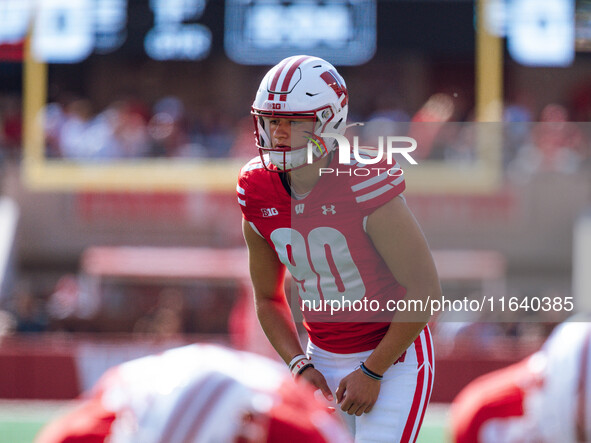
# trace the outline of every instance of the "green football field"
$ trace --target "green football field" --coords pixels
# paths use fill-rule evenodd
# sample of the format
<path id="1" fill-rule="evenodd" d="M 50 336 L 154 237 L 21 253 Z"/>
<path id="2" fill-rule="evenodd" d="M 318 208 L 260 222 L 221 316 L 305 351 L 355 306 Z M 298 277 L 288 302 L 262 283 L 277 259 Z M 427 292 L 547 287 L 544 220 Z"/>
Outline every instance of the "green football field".
<path id="1" fill-rule="evenodd" d="M 66 411 L 73 406 L 73 402 L 55 401 L 24 401 L 0 400 L 0 443 L 28 443 L 33 441 L 35 436 L 44 424 L 56 416 Z"/>
<path id="2" fill-rule="evenodd" d="M 73 402 L 33 401 L 5 401 L 0 401 L 0 443 L 29 443 L 33 441 L 36 434 L 46 422 L 63 413 L 73 406 Z M 419 443 L 449 443 L 446 431 L 448 405 L 432 404 L 427 411 L 421 432 L 417 441 Z"/>

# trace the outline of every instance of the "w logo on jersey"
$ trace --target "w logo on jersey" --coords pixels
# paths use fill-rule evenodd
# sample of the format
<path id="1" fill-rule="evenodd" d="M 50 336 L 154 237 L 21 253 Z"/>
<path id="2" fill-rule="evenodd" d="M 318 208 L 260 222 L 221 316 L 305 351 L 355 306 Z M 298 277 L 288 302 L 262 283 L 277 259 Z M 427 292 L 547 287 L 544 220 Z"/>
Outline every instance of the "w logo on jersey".
<path id="1" fill-rule="evenodd" d="M 298 214 L 303 214 L 304 210 L 304 204 L 297 204 L 295 207 L 295 213 Z"/>
<path id="2" fill-rule="evenodd" d="M 325 215 L 332 214 L 336 214 L 335 205 L 331 205 L 327 206 L 328 205 L 322 205 L 322 214 Z"/>

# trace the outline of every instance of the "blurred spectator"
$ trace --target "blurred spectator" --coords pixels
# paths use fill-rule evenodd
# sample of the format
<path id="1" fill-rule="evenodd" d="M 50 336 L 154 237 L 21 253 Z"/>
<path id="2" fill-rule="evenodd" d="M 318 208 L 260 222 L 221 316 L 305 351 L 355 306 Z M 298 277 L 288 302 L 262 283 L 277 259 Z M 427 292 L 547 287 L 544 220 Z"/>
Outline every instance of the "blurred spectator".
<path id="1" fill-rule="evenodd" d="M 9 312 L 4 310 L 0 310 L 0 343 L 2 338 L 11 335 L 15 332 L 17 325 L 17 321 L 14 315 Z"/>
<path id="2" fill-rule="evenodd" d="M 487 321 L 455 321 L 448 319 L 442 319 L 437 323 L 434 331 L 437 337 L 437 342 L 442 348 L 446 350 L 442 355 L 452 355 L 456 352 L 476 349 L 485 352 L 490 352 L 491 348 L 497 343 L 499 338 L 503 337 L 504 333 L 503 329 L 499 323 Z"/>
<path id="3" fill-rule="evenodd" d="M 478 133 L 479 125 L 471 122 L 458 123 L 449 123 L 442 129 L 438 138 L 439 142 L 437 146 L 444 161 L 456 165 L 473 165 L 478 159 L 478 154 L 477 150 L 478 142 Z"/>
<path id="4" fill-rule="evenodd" d="M 14 313 L 16 317 L 16 332 L 21 333 L 30 333 L 43 332 L 47 329 L 48 323 L 48 318 L 45 309 L 45 305 L 42 300 L 37 297 L 26 288 L 20 287 L 15 293 L 13 301 L 14 305 Z"/>
<path id="5" fill-rule="evenodd" d="M 569 122 L 568 110 L 564 106 L 557 104 L 549 104 L 543 108 L 540 118 L 540 123 L 534 126 L 532 133 L 533 141 L 541 156 L 541 160 L 540 168 L 544 170 L 556 170 L 564 172 L 574 172 L 578 167 L 583 158 L 584 153 L 584 138 L 582 132 L 576 123 Z"/>
<path id="6" fill-rule="evenodd" d="M 412 118 L 410 128 L 408 135 L 416 140 L 418 147 L 412 157 L 418 160 L 429 158 L 442 158 L 442 152 L 438 152 L 438 137 L 444 125 L 452 119 L 455 109 L 453 100 L 450 95 L 442 93 L 438 93 L 431 96 Z"/>
<path id="7" fill-rule="evenodd" d="M 86 280 L 80 278 L 73 274 L 66 274 L 59 279 L 56 284 L 53 292 L 49 297 L 47 301 L 47 310 L 51 323 L 52 329 L 76 331 L 86 320 L 92 320 L 99 312 L 101 299 L 89 290 Z"/>
<path id="8" fill-rule="evenodd" d="M 503 117 L 503 121 L 507 122 L 520 123 L 533 122 L 535 119 L 534 112 L 535 104 L 534 106 L 535 100 L 533 95 L 527 91 L 520 90 L 510 94 L 510 97 L 504 102 Z"/>
<path id="9" fill-rule="evenodd" d="M 149 148 L 149 139 L 148 135 L 147 124 L 141 112 L 130 103 L 125 101 L 119 101 L 112 104 L 104 111 L 95 118 L 95 125 L 102 125 L 102 129 L 104 133 L 107 155 L 118 158 L 134 158 L 147 156 Z"/>
<path id="10" fill-rule="evenodd" d="M 209 108 L 199 115 L 189 115 L 182 101 L 174 96 L 167 96 L 157 101 L 149 113 L 142 102 L 133 98 L 127 98 L 113 102 L 102 111 L 95 115 L 90 101 L 86 99 L 71 99 L 64 105 L 60 102 L 52 102 L 44 107 L 46 156 L 51 157 L 59 157 L 84 160 L 154 157 L 176 158 L 223 157 L 229 156 L 235 137 L 235 123 L 225 114 Z"/>
<path id="11" fill-rule="evenodd" d="M 72 316 L 76 315 L 79 304 L 79 290 L 77 280 L 75 275 L 68 274 L 60 278 L 56 284 L 55 290 L 50 296 L 47 303 L 47 311 L 51 318 L 57 320 L 62 320 Z"/>
<path id="12" fill-rule="evenodd" d="M 153 117 L 139 100 L 127 98 L 112 103 L 101 112 L 95 115 L 88 99 L 76 99 L 64 105 L 58 102 L 48 104 L 44 109 L 46 154 L 50 157 L 59 157 L 84 160 L 127 158 L 138 158 L 150 156 L 177 156 L 187 146 L 186 123 L 180 102 L 175 98 L 166 98 L 157 103 Z"/>
<path id="13" fill-rule="evenodd" d="M 60 149 L 62 156 L 71 158 L 88 157 L 87 152 L 91 152 L 91 147 L 86 144 L 88 138 L 87 135 L 90 129 L 92 116 L 91 103 L 87 100 L 76 100 L 67 106 L 65 114 L 65 120 L 61 128 L 59 136 L 60 140 Z"/>
<path id="14" fill-rule="evenodd" d="M 191 326 L 194 331 L 199 333 L 210 334 L 226 333 L 229 329 L 228 320 L 229 314 L 232 312 L 235 305 L 235 295 L 230 291 L 224 290 L 222 287 L 215 291 L 213 287 L 199 292 L 199 302 L 198 309 L 194 309 L 194 314 L 191 320 Z"/>
<path id="15" fill-rule="evenodd" d="M 157 157 L 176 157 L 190 152 L 187 116 L 185 113 L 185 108 L 182 102 L 176 97 L 169 96 L 161 99 L 153 106 L 153 114 L 148 124 L 148 133 L 150 137 L 150 155 Z"/>
<path id="16" fill-rule="evenodd" d="M 66 120 L 66 116 L 62 105 L 56 102 L 48 103 L 42 110 L 45 127 L 45 145 L 46 155 L 51 158 L 62 156 L 61 149 L 61 134 L 62 128 Z"/>
<path id="17" fill-rule="evenodd" d="M 387 136 L 398 136 L 406 134 L 410 119 L 408 115 L 400 110 L 393 109 L 391 110 L 383 110 L 379 112 L 373 113 L 360 129 L 360 146 L 378 147 L 378 138 L 383 136 L 385 141 Z"/>
<path id="18" fill-rule="evenodd" d="M 591 83 L 584 83 L 574 88 L 571 101 L 573 121 L 582 122 L 591 122 Z"/>
<path id="19" fill-rule="evenodd" d="M 399 122 L 410 122 L 410 116 L 402 104 L 402 101 L 398 93 L 381 91 L 375 99 L 375 103 L 374 108 L 370 115 L 368 120 L 371 120 L 375 118 L 385 118 L 392 121 Z"/>
<path id="20" fill-rule="evenodd" d="M 454 114 L 455 105 L 450 95 L 442 93 L 436 93 L 430 97 L 412 118 L 412 122 L 447 122 Z"/>
<path id="21" fill-rule="evenodd" d="M 235 125 L 225 114 L 212 109 L 207 109 L 207 112 L 203 112 L 199 117 L 198 123 L 194 129 L 194 137 L 197 143 L 205 148 L 207 157 L 219 158 L 228 156 L 234 141 Z"/>
<path id="22" fill-rule="evenodd" d="M 242 158 L 249 159 L 258 155 L 258 151 L 255 146 L 254 125 L 252 116 L 241 118 L 236 125 L 236 136 L 234 139 L 229 152 L 230 156 L 237 158 Z"/>
<path id="23" fill-rule="evenodd" d="M 519 150 L 527 141 L 534 121 L 534 114 L 532 109 L 531 100 L 528 95 L 522 93 L 513 101 L 509 101 L 505 103 L 503 113 L 503 142 L 503 166 L 505 167 L 516 157 Z"/>
<path id="24" fill-rule="evenodd" d="M 514 103 L 506 103 L 503 112 L 503 121 L 513 123 L 525 123 L 533 121 L 533 112 L 525 106 L 520 104 Z"/>
<path id="25" fill-rule="evenodd" d="M 529 139 L 526 143 L 518 149 L 516 158 L 508 166 L 508 173 L 516 180 L 526 180 L 532 174 L 538 171 L 550 171 L 566 173 L 573 173 L 580 169 L 583 163 L 591 154 L 586 144 L 584 133 L 577 124 L 568 121 L 568 111 L 564 106 L 557 104 L 549 104 L 542 109 L 539 122 L 533 125 Z"/>
<path id="26" fill-rule="evenodd" d="M 118 156 L 117 150 L 117 145 L 113 141 L 113 121 L 102 115 L 94 117 L 92 110 L 92 105 L 90 101 L 85 99 L 78 99 L 69 104 L 66 109 L 65 120 L 61 127 L 60 136 L 60 149 L 63 157 L 74 159 L 89 159 L 112 158 Z"/>
<path id="27" fill-rule="evenodd" d="M 44 110 L 45 123 L 46 151 L 48 156 L 85 160 L 156 157 L 175 158 L 194 158 L 251 157 L 257 155 L 253 142 L 253 124 L 250 115 L 235 122 L 228 115 L 212 107 L 189 113 L 182 100 L 174 96 L 163 97 L 154 104 L 151 110 L 138 99 L 129 97 L 113 102 L 95 116 L 90 100 L 69 98 L 65 95 L 61 100 L 47 105 Z M 443 160 L 457 164 L 473 164 L 476 158 L 476 130 L 472 125 L 459 124 L 466 116 L 466 100 L 459 98 L 457 92 L 452 94 L 440 92 L 432 95 L 411 118 L 394 95 L 379 96 L 365 117 L 352 120 L 365 121 L 364 126 L 348 128 L 348 138 L 358 135 L 360 146 L 377 146 L 379 135 L 407 135 L 416 139 L 419 148 L 412 154 L 415 159 Z M 533 112 L 527 94 L 520 93 L 514 100 L 506 103 L 503 111 L 504 129 L 504 164 L 515 174 L 525 176 L 538 170 L 576 171 L 580 164 L 591 157 L 582 132 L 569 118 L 567 109 L 557 104 L 546 105 L 540 115 L 540 124 L 532 128 Z M 20 126 L 20 113 L 3 112 L 0 117 L 4 124 L 10 121 L 10 115 L 18 116 L 10 126 L 16 128 Z M 1 144 L 17 138 L 5 136 L 4 131 L 0 135 Z M 9 134 L 21 133 L 14 128 Z"/>
<path id="28" fill-rule="evenodd" d="M 9 157 L 14 158 L 19 158 L 21 154 L 22 138 L 22 119 L 21 98 L 13 95 L 0 97 L 0 144 Z"/>
<path id="29" fill-rule="evenodd" d="M 153 335 L 164 339 L 173 337 L 184 332 L 183 317 L 184 307 L 184 297 L 181 291 L 174 289 L 165 289 L 159 294 L 157 304 L 145 315 L 136 321 L 132 332 L 137 333 Z"/>

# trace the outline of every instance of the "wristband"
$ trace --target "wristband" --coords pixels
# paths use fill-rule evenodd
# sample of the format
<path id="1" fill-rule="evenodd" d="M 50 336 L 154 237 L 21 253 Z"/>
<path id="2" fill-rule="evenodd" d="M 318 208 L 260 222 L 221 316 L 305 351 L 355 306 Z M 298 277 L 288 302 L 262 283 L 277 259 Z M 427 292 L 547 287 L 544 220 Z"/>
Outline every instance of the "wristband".
<path id="1" fill-rule="evenodd" d="M 297 354 L 299 355 L 294 356 L 288 365 L 290 371 L 292 371 L 294 365 L 300 360 L 307 359 L 307 357 L 306 356 L 302 354 Z"/>
<path id="2" fill-rule="evenodd" d="M 302 367 L 301 368 L 295 376 L 295 378 L 299 377 L 305 370 L 311 367 L 314 368 L 314 365 L 312 363 L 308 363 Z"/>
<path id="3" fill-rule="evenodd" d="M 380 381 L 383 379 L 383 375 L 378 374 L 370 370 L 365 366 L 364 362 L 361 362 L 360 367 L 361 371 L 366 375 L 371 378 L 375 380 Z"/>
<path id="4" fill-rule="evenodd" d="M 307 367 L 311 366 L 313 367 L 312 363 L 309 359 L 305 358 L 296 362 L 291 369 L 292 374 L 294 378 L 301 374 Z"/>

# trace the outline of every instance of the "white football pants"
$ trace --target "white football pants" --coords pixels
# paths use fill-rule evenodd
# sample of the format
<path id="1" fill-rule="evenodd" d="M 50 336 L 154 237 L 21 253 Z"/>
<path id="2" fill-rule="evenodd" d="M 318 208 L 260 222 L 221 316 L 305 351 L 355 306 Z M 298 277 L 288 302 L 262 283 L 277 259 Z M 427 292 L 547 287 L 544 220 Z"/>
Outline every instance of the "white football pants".
<path id="1" fill-rule="evenodd" d="M 336 406 L 355 438 L 355 443 L 375 442 L 402 443 L 415 442 L 419 432 L 432 389 L 434 376 L 434 354 L 431 334 L 427 326 L 415 341 L 407 350 L 402 361 L 397 362 L 384 374 L 378 399 L 370 413 L 364 414 L 359 417 L 343 412 L 337 404 Z M 365 361 L 372 351 L 349 354 L 337 354 L 320 349 L 309 341 L 307 352 L 315 367 L 324 375 L 331 390 L 334 395 L 341 380 L 359 367 L 361 361 Z"/>

